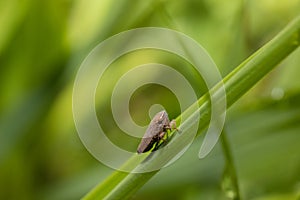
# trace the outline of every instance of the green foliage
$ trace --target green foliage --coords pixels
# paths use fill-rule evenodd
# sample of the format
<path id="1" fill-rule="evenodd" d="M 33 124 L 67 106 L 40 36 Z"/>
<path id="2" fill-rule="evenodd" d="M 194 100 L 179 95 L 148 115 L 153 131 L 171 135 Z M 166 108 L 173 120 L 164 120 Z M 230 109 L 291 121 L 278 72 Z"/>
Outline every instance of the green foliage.
<path id="1" fill-rule="evenodd" d="M 0 154 L 0 199 L 78 199 L 84 197 L 88 199 L 116 198 L 151 199 L 226 199 L 226 195 L 221 186 L 226 186 L 225 175 L 236 176 L 239 192 L 242 199 L 297 199 L 300 193 L 299 176 L 300 165 L 299 148 L 300 91 L 299 66 L 300 61 L 299 40 L 300 36 L 299 19 L 285 29 L 286 24 L 299 16 L 300 4 L 298 0 L 290 0 L 277 2 L 265 0 L 243 1 L 171 1 L 152 0 L 144 1 L 77 0 L 73 1 L 61 0 L 45 1 L 27 0 L 21 1 L 13 0 L 7 1 L 1 0 L 0 5 Z M 228 160 L 219 144 L 207 158 L 199 160 L 197 156 L 203 137 L 202 133 L 210 119 L 203 119 L 197 140 L 180 159 L 170 166 L 162 170 L 145 174 L 131 174 L 115 171 L 101 164 L 90 155 L 79 140 L 75 128 L 72 115 L 72 89 L 75 75 L 82 61 L 93 47 L 110 36 L 128 29 L 147 26 L 156 26 L 176 29 L 190 36 L 205 47 L 215 61 L 224 79 L 229 106 L 237 101 L 227 113 L 226 126 L 229 154 L 232 158 Z M 203 110 L 209 113 L 205 83 L 191 70 L 182 70 L 188 63 L 164 52 L 153 52 L 149 51 L 127 56 L 112 64 L 114 66 L 101 81 L 107 86 L 95 95 L 99 121 L 103 112 L 107 118 L 102 122 L 113 141 L 126 150 L 135 151 L 139 140 L 118 136 L 123 133 L 116 127 L 109 109 L 111 90 L 115 81 L 133 65 L 155 62 L 171 65 L 182 73 L 191 83 L 197 94 Z M 134 93 L 130 108 L 133 118 L 138 123 L 144 125 L 149 124 L 148 110 L 150 105 L 160 103 L 169 110 L 170 119 L 181 115 L 178 103 L 173 94 L 160 87 L 150 85 L 140 88 Z M 142 161 L 134 157 L 125 164 L 136 165 Z M 181 142 L 174 137 L 171 142 L 179 146 Z M 153 73 L 158 79 L 166 76 Z M 235 171 L 225 170 L 226 165 Z M 183 114 L 191 115 L 193 110 Z M 155 156 L 150 163 L 156 160 Z M 272 38 L 271 42 L 264 46 Z M 276 66 L 275 70 L 269 73 Z"/>
<path id="2" fill-rule="evenodd" d="M 277 36 L 271 41 L 251 56 L 228 75 L 223 80 L 226 91 L 227 104 L 230 106 L 236 101 L 273 68 L 300 45 L 300 17 L 298 17 Z M 141 174 L 130 173 L 125 177 L 123 172 L 117 172 L 112 175 L 116 178 L 110 177 L 108 181 L 103 183 L 99 187 L 94 189 L 91 194 L 86 197 L 86 199 L 119 199 L 131 197 L 135 192 L 138 189 L 149 179 L 159 171 L 154 172 Z M 140 165 L 146 168 L 149 164 L 151 167 L 151 162 L 154 163 L 159 159 L 164 160 L 167 162 L 177 155 L 181 150 L 182 145 L 185 145 L 184 136 L 180 136 L 173 139 L 169 145 L 170 146 L 175 145 L 177 149 L 170 153 L 156 153 Z M 200 105 L 200 122 L 198 131 L 198 135 L 203 132 L 210 122 L 210 108 L 208 95 L 206 94 L 195 103 Z M 193 114 L 199 110 L 193 110 L 195 106 L 191 106 L 183 114 L 188 116 Z M 220 84 L 218 84 L 210 91 L 212 92 L 211 96 L 216 95 L 219 93 Z M 186 129 L 182 127 L 198 122 L 192 119 L 180 126 L 179 129 Z M 111 185 L 115 185 L 108 194 L 107 191 L 111 186 Z M 116 184 L 116 180 L 118 180 L 118 184 Z M 128 163 L 132 162 L 131 159 Z"/>

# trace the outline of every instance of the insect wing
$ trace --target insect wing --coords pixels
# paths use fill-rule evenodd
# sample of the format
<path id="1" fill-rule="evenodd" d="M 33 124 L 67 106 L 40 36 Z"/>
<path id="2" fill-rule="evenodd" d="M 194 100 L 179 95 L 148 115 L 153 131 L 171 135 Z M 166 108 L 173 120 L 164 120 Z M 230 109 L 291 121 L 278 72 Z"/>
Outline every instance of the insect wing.
<path id="1" fill-rule="evenodd" d="M 159 127 L 155 120 L 153 119 L 150 123 L 140 143 L 138 147 L 138 153 L 140 153 L 145 152 L 148 148 L 152 146 L 154 144 L 151 144 L 155 136 L 159 134 L 163 129 L 160 125 Z"/>
<path id="2" fill-rule="evenodd" d="M 138 153 L 142 153 L 147 151 L 151 149 L 148 148 L 151 148 L 154 142 L 153 138 L 143 138 L 140 143 L 137 150 Z"/>
<path id="3" fill-rule="evenodd" d="M 151 149 L 154 143 L 157 142 L 158 136 L 164 129 L 165 126 L 169 124 L 169 119 L 167 114 L 166 111 L 162 111 L 158 113 L 157 113 L 151 121 L 138 147 L 137 152 L 140 153 L 145 152 Z"/>

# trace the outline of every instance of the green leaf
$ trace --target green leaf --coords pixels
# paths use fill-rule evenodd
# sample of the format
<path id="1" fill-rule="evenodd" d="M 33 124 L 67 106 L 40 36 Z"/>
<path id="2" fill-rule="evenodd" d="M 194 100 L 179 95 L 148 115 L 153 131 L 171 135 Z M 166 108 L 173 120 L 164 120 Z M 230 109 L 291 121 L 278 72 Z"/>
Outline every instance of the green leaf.
<path id="1" fill-rule="evenodd" d="M 237 67 L 228 75 L 222 80 L 226 90 L 227 105 L 229 107 L 248 91 L 277 65 L 297 48 L 300 44 L 300 16 L 292 22 L 280 33 L 272 40 L 247 59 Z M 89 193 L 83 199 L 125 199 L 130 197 L 152 177 L 160 170 L 144 173 L 128 173 L 116 171 L 103 182 L 98 185 Z M 190 141 L 185 133 L 173 135 L 175 136 L 169 143 L 167 147 L 175 149 L 172 151 L 164 151 L 151 153 L 143 163 L 141 157 L 133 156 L 124 166 L 143 168 L 154 166 L 158 161 L 165 160 L 166 163 L 176 156 L 183 147 Z M 201 134 L 209 124 L 211 110 L 209 100 L 209 94 L 206 94 L 197 101 L 194 105 L 179 116 L 176 120 L 178 122 L 183 115 L 190 117 L 188 120 L 182 123 L 179 129 L 184 129 L 189 126 L 193 126 L 198 120 L 193 117 L 199 110 L 196 110 L 198 104 L 200 105 L 200 122 L 197 135 Z M 221 88 L 222 83 L 218 83 L 211 91 L 212 95 L 217 94 Z"/>

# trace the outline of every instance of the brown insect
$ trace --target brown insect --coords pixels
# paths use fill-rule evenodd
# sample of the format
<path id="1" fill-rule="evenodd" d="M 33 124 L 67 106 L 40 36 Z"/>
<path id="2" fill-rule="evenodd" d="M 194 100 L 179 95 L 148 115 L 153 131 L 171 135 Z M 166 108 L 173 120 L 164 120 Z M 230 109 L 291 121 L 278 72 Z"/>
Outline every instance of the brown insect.
<path id="1" fill-rule="evenodd" d="M 164 138 L 165 134 L 167 134 L 167 130 L 177 129 L 175 120 L 170 121 L 167 112 L 164 110 L 155 115 L 151 121 L 139 145 L 137 151 L 138 154 L 146 152 L 150 150 L 154 147 L 153 151 L 154 150 L 158 150 L 157 149 L 161 140 L 165 141 Z"/>

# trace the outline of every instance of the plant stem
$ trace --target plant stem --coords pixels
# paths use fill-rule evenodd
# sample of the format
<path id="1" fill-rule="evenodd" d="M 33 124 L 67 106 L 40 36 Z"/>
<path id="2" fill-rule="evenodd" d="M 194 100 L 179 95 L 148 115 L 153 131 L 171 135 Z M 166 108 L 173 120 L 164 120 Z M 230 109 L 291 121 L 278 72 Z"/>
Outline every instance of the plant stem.
<path id="1" fill-rule="evenodd" d="M 229 142 L 228 140 L 228 136 L 226 131 L 225 128 L 224 128 L 221 135 L 221 141 L 223 152 L 225 159 L 225 167 L 223 181 L 223 188 L 227 194 L 231 199 L 237 200 L 241 199 L 240 196 L 238 181 L 237 176 L 237 170 L 236 172 L 235 164 Z"/>
<path id="2" fill-rule="evenodd" d="M 300 15 L 284 29 L 273 39 L 242 63 L 223 79 L 226 92 L 227 106 L 229 107 L 248 91 L 260 80 L 285 58 L 293 52 L 300 44 Z M 137 173 L 132 173 L 116 172 L 109 178 L 90 192 L 84 199 L 123 199 L 128 198 L 147 182 L 150 178 L 156 174 L 159 170 L 141 174 Z M 208 127 L 210 120 L 210 114 L 211 110 L 209 100 L 209 94 L 207 93 L 196 102 L 194 103 L 200 105 L 200 122 L 197 135 L 203 132 Z M 173 158 L 179 152 L 175 151 L 170 154 L 165 154 L 161 153 L 160 155 L 154 154 L 151 159 L 148 160 L 145 165 L 152 166 L 158 159 L 165 159 L 167 161 Z M 170 141 L 174 145 L 178 147 L 179 151 L 185 141 L 175 138 Z M 192 116 L 194 112 L 199 112 L 199 110 L 195 110 L 191 107 L 176 119 L 178 121 L 182 115 Z M 217 94 L 223 83 L 219 83 L 211 91 L 213 94 Z M 191 121 L 187 123 L 194 123 Z"/>

